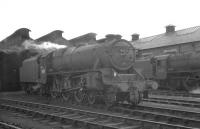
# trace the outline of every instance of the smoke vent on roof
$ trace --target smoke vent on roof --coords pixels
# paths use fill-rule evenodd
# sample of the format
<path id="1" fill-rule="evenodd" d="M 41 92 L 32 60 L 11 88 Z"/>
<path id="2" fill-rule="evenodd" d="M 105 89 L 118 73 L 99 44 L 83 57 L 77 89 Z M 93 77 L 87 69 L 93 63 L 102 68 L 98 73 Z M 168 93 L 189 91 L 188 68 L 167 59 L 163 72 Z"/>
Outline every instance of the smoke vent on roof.
<path id="1" fill-rule="evenodd" d="M 175 26 L 170 24 L 171 25 L 167 25 L 166 28 L 166 33 L 175 32 Z"/>
<path id="2" fill-rule="evenodd" d="M 26 28 L 21 28 L 17 30 L 16 30 L 13 35 L 18 36 L 20 36 L 25 39 L 30 39 L 29 32 L 32 31 Z"/>
<path id="3" fill-rule="evenodd" d="M 38 42 L 46 42 L 44 41 L 49 42 L 53 42 L 57 39 L 62 38 L 62 33 L 64 32 L 60 30 L 57 30 L 53 31 L 35 40 Z"/>
<path id="4" fill-rule="evenodd" d="M 77 37 L 70 40 L 69 41 L 71 45 L 75 46 L 79 46 L 84 45 L 91 44 L 96 42 L 96 35 L 98 34 L 94 33 L 88 33 Z"/>
<path id="5" fill-rule="evenodd" d="M 136 33 L 131 35 L 132 37 L 132 41 L 140 40 L 139 39 L 139 34 Z"/>

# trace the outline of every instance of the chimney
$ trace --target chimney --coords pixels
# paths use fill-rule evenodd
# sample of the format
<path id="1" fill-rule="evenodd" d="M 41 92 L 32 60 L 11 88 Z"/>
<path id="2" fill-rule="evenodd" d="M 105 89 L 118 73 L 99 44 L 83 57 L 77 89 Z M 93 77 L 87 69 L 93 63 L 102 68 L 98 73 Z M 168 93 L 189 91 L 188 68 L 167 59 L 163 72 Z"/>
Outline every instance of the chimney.
<path id="1" fill-rule="evenodd" d="M 139 39 L 139 34 L 135 33 L 131 35 L 132 37 L 132 41 L 140 40 Z"/>
<path id="2" fill-rule="evenodd" d="M 166 28 L 166 33 L 175 32 L 175 26 L 170 24 L 171 25 L 167 25 Z"/>
<path id="3" fill-rule="evenodd" d="M 108 33 L 105 37 L 108 39 L 121 39 L 123 37 L 121 35 L 109 34 Z"/>

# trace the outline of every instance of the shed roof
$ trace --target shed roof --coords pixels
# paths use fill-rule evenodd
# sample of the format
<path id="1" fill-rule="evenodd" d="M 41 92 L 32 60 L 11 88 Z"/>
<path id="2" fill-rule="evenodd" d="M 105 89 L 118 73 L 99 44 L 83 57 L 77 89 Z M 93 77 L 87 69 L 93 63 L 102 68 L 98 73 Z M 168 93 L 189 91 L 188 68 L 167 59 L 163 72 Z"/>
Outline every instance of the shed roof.
<path id="1" fill-rule="evenodd" d="M 5 40 L 0 41 L 0 49 L 6 49 L 13 48 L 13 47 L 21 49 L 20 48 L 22 43 L 26 40 L 31 40 L 30 36 L 29 35 L 30 30 L 26 28 L 21 28 L 17 30 L 12 34 L 4 39 Z"/>
<path id="2" fill-rule="evenodd" d="M 88 33 L 83 35 L 82 35 L 74 38 L 70 40 L 69 41 L 71 45 L 72 43 L 72 46 L 77 46 L 89 43 L 91 41 L 96 41 L 96 35 L 98 34 L 94 33 Z"/>
<path id="3" fill-rule="evenodd" d="M 80 42 L 84 40 L 96 39 L 96 35 L 98 34 L 95 33 L 89 33 L 82 35 L 74 38 L 70 40 L 68 40 L 72 43 Z"/>
<path id="4" fill-rule="evenodd" d="M 147 49 L 161 47 L 180 44 L 191 42 L 200 41 L 200 26 L 196 26 L 194 27 L 188 28 L 172 32 L 168 33 L 165 33 L 148 37 L 139 39 L 140 40 L 132 41 L 133 46 L 134 46 L 139 49 Z"/>
<path id="5" fill-rule="evenodd" d="M 53 31 L 35 40 L 35 41 L 39 43 L 42 42 L 50 42 L 57 43 L 63 45 L 69 45 L 69 41 L 62 36 L 63 31 L 59 30 L 54 30 L 56 31 Z"/>

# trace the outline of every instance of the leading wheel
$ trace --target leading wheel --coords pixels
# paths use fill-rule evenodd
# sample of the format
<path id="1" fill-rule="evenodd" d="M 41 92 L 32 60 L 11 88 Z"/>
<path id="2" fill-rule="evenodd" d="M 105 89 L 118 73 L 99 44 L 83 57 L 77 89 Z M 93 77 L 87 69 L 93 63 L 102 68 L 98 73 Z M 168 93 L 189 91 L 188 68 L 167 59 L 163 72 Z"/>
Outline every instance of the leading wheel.
<path id="1" fill-rule="evenodd" d="M 183 87 L 186 89 L 183 89 L 189 92 L 194 91 L 192 90 L 198 89 L 199 85 L 198 81 L 196 80 L 194 80 L 190 79 L 192 80 L 187 79 L 189 80 L 185 80 L 181 81 L 183 82 Z"/>
<path id="2" fill-rule="evenodd" d="M 83 90 L 80 89 L 76 91 L 75 90 L 74 95 L 75 101 L 80 104 L 81 103 L 83 102 L 85 96 Z"/>
<path id="3" fill-rule="evenodd" d="M 95 104 L 96 100 L 96 94 L 92 92 L 90 92 L 87 97 L 88 99 L 88 103 L 91 105 Z"/>
<path id="4" fill-rule="evenodd" d="M 68 92 L 62 92 L 62 97 L 65 101 L 69 101 L 70 99 L 71 94 Z"/>

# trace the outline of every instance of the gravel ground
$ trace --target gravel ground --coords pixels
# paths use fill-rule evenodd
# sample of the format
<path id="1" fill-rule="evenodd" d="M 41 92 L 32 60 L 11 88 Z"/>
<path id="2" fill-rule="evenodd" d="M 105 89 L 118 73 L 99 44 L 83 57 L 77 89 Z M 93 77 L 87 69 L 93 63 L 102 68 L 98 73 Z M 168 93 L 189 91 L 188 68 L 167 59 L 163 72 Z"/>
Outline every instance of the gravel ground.
<path id="1" fill-rule="evenodd" d="M 51 126 L 53 125 L 49 125 L 50 123 L 40 121 L 32 119 L 32 118 L 19 114 L 3 110 L 0 110 L 0 120 L 3 121 L 10 123 L 13 123 L 19 127 L 22 127 L 24 129 L 59 129 L 59 128 L 55 126 L 57 125 Z"/>

